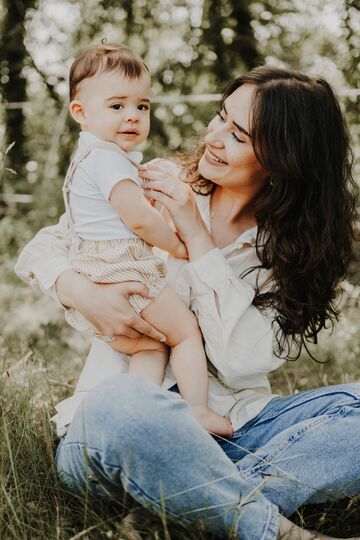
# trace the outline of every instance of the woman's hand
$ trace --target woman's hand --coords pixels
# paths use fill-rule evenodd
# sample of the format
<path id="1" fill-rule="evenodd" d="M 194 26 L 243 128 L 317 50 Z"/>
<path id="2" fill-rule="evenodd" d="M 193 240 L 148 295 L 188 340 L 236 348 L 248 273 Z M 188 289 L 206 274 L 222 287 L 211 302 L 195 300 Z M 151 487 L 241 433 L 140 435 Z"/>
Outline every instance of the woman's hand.
<path id="1" fill-rule="evenodd" d="M 178 246 L 171 252 L 171 256 L 172 255 L 177 258 L 186 260 L 189 258 L 187 250 L 183 242 L 179 242 Z"/>
<path id="2" fill-rule="evenodd" d="M 145 192 L 145 196 L 163 205 L 169 211 L 179 237 L 185 243 L 190 257 L 195 255 L 194 250 L 195 246 L 201 245 L 205 248 L 204 252 L 211 250 L 215 245 L 199 212 L 192 189 L 189 184 L 181 181 L 175 175 L 170 173 L 166 168 L 150 162 L 140 176 L 144 179 L 142 186 Z M 200 256 L 197 249 L 195 249 L 197 256 Z"/>
<path id="3" fill-rule="evenodd" d="M 140 294 L 145 297 L 150 298 L 149 292 L 146 286 L 139 282 L 128 282 L 112 284 L 98 284 L 72 270 L 66 270 L 59 277 L 56 283 L 56 289 L 60 302 L 64 305 L 78 310 L 103 334 L 110 337 L 119 336 L 126 336 L 132 338 L 136 338 L 146 335 L 158 341 L 164 341 L 166 337 L 141 318 L 132 308 L 128 300 L 130 294 Z"/>

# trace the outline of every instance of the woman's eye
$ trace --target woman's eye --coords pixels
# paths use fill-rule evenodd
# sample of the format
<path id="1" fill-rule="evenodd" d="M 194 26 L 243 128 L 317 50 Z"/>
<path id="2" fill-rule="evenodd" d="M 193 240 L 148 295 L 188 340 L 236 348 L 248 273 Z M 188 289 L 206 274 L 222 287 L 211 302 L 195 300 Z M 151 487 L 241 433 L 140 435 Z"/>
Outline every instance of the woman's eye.
<path id="1" fill-rule="evenodd" d="M 148 111 L 150 108 L 151 107 L 147 104 L 140 104 L 138 107 L 139 110 L 144 111 Z"/>
<path id="2" fill-rule="evenodd" d="M 231 133 L 231 134 L 234 140 L 239 143 L 244 143 L 246 142 L 238 138 L 234 132 Z"/>
<path id="3" fill-rule="evenodd" d="M 236 132 L 232 132 L 231 135 L 234 140 L 239 143 L 245 143 L 245 141 L 239 138 L 235 133 Z M 220 119 L 222 122 L 226 122 L 226 120 L 224 116 L 223 115 L 222 111 L 217 111 L 217 115 Z"/>
<path id="4" fill-rule="evenodd" d="M 120 110 L 118 109 L 122 108 L 122 105 L 117 103 L 118 104 L 115 104 L 111 105 L 111 108 L 115 110 Z"/>

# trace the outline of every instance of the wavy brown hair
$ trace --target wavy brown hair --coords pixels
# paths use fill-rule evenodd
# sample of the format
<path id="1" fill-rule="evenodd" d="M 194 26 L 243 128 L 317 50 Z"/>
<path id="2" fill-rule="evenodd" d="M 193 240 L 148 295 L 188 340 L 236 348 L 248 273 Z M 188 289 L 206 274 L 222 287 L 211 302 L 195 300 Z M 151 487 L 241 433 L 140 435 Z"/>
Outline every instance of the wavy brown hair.
<path id="1" fill-rule="evenodd" d="M 353 159 L 346 125 L 337 100 L 329 84 L 321 77 L 312 78 L 298 72 L 264 66 L 255 69 L 231 82 L 225 91 L 221 103 L 239 87 L 247 83 L 255 86 L 251 111 L 250 127 L 252 143 L 257 159 L 269 175 L 269 181 L 256 198 L 256 216 L 258 227 L 256 247 L 261 266 L 247 272 L 262 268 L 271 269 L 274 280 L 271 291 L 263 293 L 256 291 L 254 305 L 263 310 L 273 309 L 275 313 L 277 348 L 276 353 L 297 359 L 307 342 L 317 342 L 317 333 L 337 319 L 336 293 L 340 281 L 344 279 L 351 257 L 352 243 L 355 233 L 357 188 L 351 173 Z M 197 166 L 204 147 L 196 155 L 184 161 L 193 180 L 192 187 L 197 193 L 208 194 L 214 189 L 214 184 L 200 175 Z M 295 353 L 291 357 L 290 348 L 293 343 Z"/>

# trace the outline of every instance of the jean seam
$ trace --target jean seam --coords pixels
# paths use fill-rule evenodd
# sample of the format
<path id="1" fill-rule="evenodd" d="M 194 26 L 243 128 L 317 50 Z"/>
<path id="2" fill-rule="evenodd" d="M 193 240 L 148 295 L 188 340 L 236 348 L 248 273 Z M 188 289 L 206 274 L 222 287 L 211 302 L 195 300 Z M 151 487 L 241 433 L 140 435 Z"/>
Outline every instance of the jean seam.
<path id="1" fill-rule="evenodd" d="M 304 405 L 321 397 L 338 394 L 350 396 L 356 401 L 360 401 L 360 392 L 356 392 L 349 388 L 350 384 L 346 384 L 342 385 L 335 385 L 327 387 L 305 391 L 305 393 L 308 393 L 307 399 L 300 401 L 282 409 L 277 411 L 270 412 L 262 416 L 260 411 L 259 415 L 262 417 L 252 425 L 250 429 L 257 425 L 261 424 L 273 419 L 284 412 L 290 411 Z M 327 388 L 335 390 L 326 394 L 319 395 L 314 393 L 314 390 L 323 390 Z M 280 400 L 283 398 L 287 399 L 294 396 L 279 396 L 271 399 L 268 405 L 271 403 L 274 404 L 274 401 Z M 247 425 L 245 424 L 240 430 Z"/>
<path id="2" fill-rule="evenodd" d="M 124 470 L 121 466 L 115 465 L 105 462 L 103 462 L 104 466 L 108 466 L 121 472 L 126 478 L 129 483 L 138 493 L 149 501 L 157 508 L 161 510 L 161 505 L 154 499 L 141 489 L 135 481 L 128 477 Z M 90 451 L 102 453 L 98 448 L 90 447 L 82 443 L 76 442 L 70 442 L 68 443 L 64 443 L 62 447 L 69 446 L 69 447 L 74 446 L 85 448 Z M 166 509 L 167 513 L 177 519 L 187 524 L 187 525 L 192 523 L 192 521 L 188 520 L 182 516 L 170 510 Z"/>
<path id="3" fill-rule="evenodd" d="M 249 469 L 241 470 L 242 474 L 249 478 L 255 475 L 259 470 L 264 469 L 268 466 L 273 464 L 270 462 L 279 455 L 283 451 L 296 441 L 302 436 L 309 431 L 315 427 L 331 419 L 330 415 L 315 418 L 311 423 L 296 431 L 289 435 L 287 439 L 280 444 L 269 454 L 265 457 L 261 458 L 261 462 L 250 468 Z"/>
<path id="4" fill-rule="evenodd" d="M 294 432 L 270 454 L 263 458 L 261 458 L 261 463 L 258 463 L 254 466 L 244 470 L 238 469 L 246 478 L 250 478 L 256 475 L 259 470 L 264 469 L 269 466 L 275 466 L 270 462 L 289 446 L 298 440 L 305 433 L 323 423 L 331 421 L 336 416 L 344 416 L 351 413 L 348 409 L 349 405 L 343 405 L 335 412 L 317 417 L 313 419 L 314 421 L 295 432 Z"/>
<path id="5" fill-rule="evenodd" d="M 279 526 L 279 512 L 278 508 L 269 501 L 268 507 L 268 511 L 267 520 L 260 540 L 270 540 L 274 537 L 274 540 L 277 538 Z M 271 533 L 271 539 L 268 534 Z"/>

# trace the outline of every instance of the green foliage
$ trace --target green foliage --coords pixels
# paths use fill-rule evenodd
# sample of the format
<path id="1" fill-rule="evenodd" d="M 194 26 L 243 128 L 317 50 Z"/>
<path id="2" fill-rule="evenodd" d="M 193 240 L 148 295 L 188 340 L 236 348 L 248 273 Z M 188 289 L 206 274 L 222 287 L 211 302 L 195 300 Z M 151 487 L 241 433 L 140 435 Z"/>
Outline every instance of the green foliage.
<path id="1" fill-rule="evenodd" d="M 3 187 L 6 193 L 26 193 L 32 195 L 32 202 L 15 202 L 12 208 L 33 232 L 40 226 L 56 220 L 63 208 L 60 188 L 77 135 L 77 128 L 67 115 L 67 74 L 74 55 L 91 43 L 99 42 L 103 37 L 127 44 L 144 57 L 153 75 L 152 89 L 154 97 L 171 96 L 172 102 L 153 103 L 151 136 L 144 148 L 145 159 L 168 155 L 179 149 L 194 149 L 201 134 L 217 107 L 216 103 L 184 102 L 181 95 L 220 93 L 232 77 L 263 61 L 316 72 L 326 76 L 338 90 L 356 89 L 359 84 L 357 67 L 360 35 L 359 11 L 355 2 L 338 0 L 330 4 L 325 0 L 242 1 L 220 0 L 179 1 L 105 0 L 39 0 L 35 6 L 25 12 L 25 41 L 27 58 L 20 77 L 27 82 L 27 104 L 23 109 L 25 120 L 24 132 L 26 152 L 24 166 L 16 170 L 17 175 L 8 174 Z M 355 152 L 359 154 L 360 136 L 357 118 L 356 97 L 349 94 L 341 98 L 351 127 Z M 0 122 L 7 122 L 4 92 L 0 104 Z M 6 22 L 6 1 L 0 16 Z M 20 138 L 12 152 L 20 146 Z"/>

